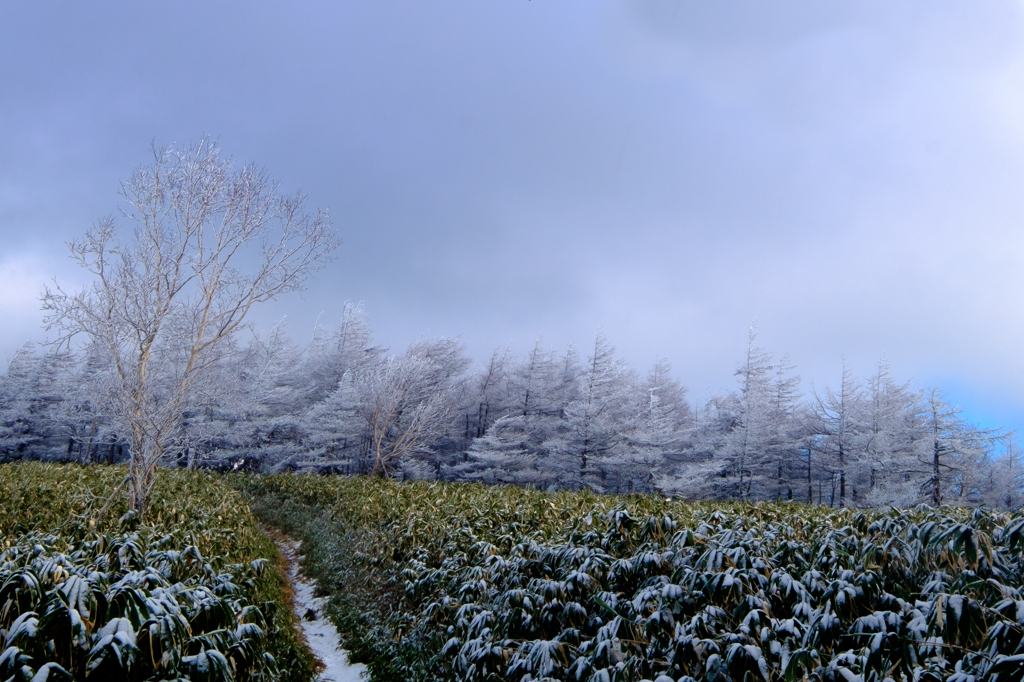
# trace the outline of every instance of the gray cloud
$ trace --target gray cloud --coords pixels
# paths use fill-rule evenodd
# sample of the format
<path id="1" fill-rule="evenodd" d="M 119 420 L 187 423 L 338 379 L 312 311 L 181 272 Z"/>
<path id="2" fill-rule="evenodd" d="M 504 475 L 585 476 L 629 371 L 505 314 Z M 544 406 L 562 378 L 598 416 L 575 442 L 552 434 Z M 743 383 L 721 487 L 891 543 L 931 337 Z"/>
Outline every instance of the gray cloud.
<path id="1" fill-rule="evenodd" d="M 894 3 L 611 1 L 476 3 L 469 0 L 440 7 L 411 2 L 335 3 L 10 3 L 0 9 L 0 126 L 0 280 L 11 321 L 0 341 L 4 355 L 40 331 L 23 283 L 79 277 L 63 265 L 61 243 L 117 207 L 117 182 L 145 160 L 149 143 L 186 142 L 209 132 L 238 160 L 258 162 L 317 205 L 329 205 L 345 242 L 338 259 L 302 296 L 288 297 L 259 314 L 265 322 L 287 313 L 297 337 L 320 314 L 337 315 L 345 299 L 365 300 L 381 342 L 400 348 L 424 331 L 463 336 L 478 359 L 513 337 L 525 349 L 541 331 L 551 346 L 589 345 L 598 326 L 639 366 L 666 355 L 697 398 L 730 386 L 750 322 L 757 319 L 765 347 L 789 355 L 808 384 L 836 383 L 844 356 L 865 375 L 884 352 L 897 374 L 919 385 L 940 382 L 977 417 L 1024 426 L 1024 364 L 1020 360 L 1024 198 L 1024 49 L 1020 4 Z"/>

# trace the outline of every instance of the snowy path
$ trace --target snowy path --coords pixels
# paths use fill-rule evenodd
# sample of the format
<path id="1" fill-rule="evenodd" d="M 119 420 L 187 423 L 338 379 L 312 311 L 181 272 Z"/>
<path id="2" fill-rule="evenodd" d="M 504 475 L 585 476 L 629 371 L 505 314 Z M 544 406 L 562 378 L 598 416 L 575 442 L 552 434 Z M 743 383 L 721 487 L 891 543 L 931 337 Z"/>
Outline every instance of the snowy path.
<path id="1" fill-rule="evenodd" d="M 365 682 L 363 675 L 366 669 L 363 664 L 349 664 L 346 654 L 341 648 L 338 634 L 332 623 L 325 617 L 323 608 L 328 600 L 314 595 L 314 583 L 306 578 L 299 569 L 298 560 L 300 543 L 289 539 L 277 533 L 272 533 L 272 537 L 282 553 L 287 564 L 287 574 L 295 593 L 292 607 L 301 624 L 302 629 L 311 650 L 324 667 L 318 678 L 318 682 Z M 315 615 L 312 620 L 305 617 L 311 610 Z"/>

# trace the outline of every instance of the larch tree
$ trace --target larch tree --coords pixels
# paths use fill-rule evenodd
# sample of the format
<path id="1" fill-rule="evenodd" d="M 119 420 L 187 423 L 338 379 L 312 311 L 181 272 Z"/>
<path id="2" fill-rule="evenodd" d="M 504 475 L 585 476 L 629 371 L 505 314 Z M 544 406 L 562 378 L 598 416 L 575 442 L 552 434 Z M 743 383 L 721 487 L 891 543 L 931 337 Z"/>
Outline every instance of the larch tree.
<path id="1" fill-rule="evenodd" d="M 293 341 L 286 327 L 286 320 L 278 320 L 267 333 L 253 335 L 242 363 L 241 374 L 246 386 L 246 397 L 245 416 L 250 420 L 266 419 L 288 414 L 296 414 L 308 407 L 306 391 L 309 378 L 303 374 L 303 350 Z"/>
<path id="2" fill-rule="evenodd" d="M 1007 438 L 1007 434 L 994 429 L 983 429 L 970 424 L 962 417 L 960 408 L 948 403 L 940 390 L 934 387 L 927 393 L 924 410 L 926 437 L 922 440 L 919 454 L 930 472 L 922 488 L 926 495 L 928 503 L 935 506 L 942 504 L 949 495 L 956 495 L 962 504 L 975 501 L 969 498 L 979 496 L 977 475 L 985 470 L 994 445 Z"/>
<path id="3" fill-rule="evenodd" d="M 797 368 L 789 362 L 788 356 L 784 356 L 774 365 L 775 375 L 770 387 L 767 454 L 769 463 L 772 469 L 771 474 L 776 499 L 793 499 L 793 481 L 797 475 L 796 470 L 802 473 L 803 467 L 798 464 L 806 443 L 805 419 L 800 404 L 800 395 L 799 390 L 800 376 L 792 373 Z"/>
<path id="4" fill-rule="evenodd" d="M 306 368 L 310 392 L 309 399 L 312 403 L 321 401 L 336 390 L 344 374 L 349 371 L 357 372 L 381 360 L 387 349 L 372 342 L 373 333 L 362 304 L 345 301 L 339 323 L 333 329 L 317 324 L 307 353 Z"/>
<path id="5" fill-rule="evenodd" d="M 726 476 L 736 482 L 732 496 L 747 500 L 755 491 L 755 483 L 763 481 L 770 468 L 769 454 L 772 426 L 772 377 L 775 367 L 768 352 L 755 345 L 757 330 L 753 327 L 749 330 L 747 351 L 745 361 L 735 372 L 740 382 L 739 398 L 733 403 L 736 409 L 731 430 L 725 442 L 723 451 Z"/>
<path id="6" fill-rule="evenodd" d="M 735 391 L 725 395 L 715 395 L 694 409 L 692 421 L 681 461 L 657 479 L 657 486 L 664 494 L 689 500 L 710 499 L 735 496 L 735 491 L 730 476 L 732 472 L 728 452 L 740 412 L 739 397 Z"/>
<path id="7" fill-rule="evenodd" d="M 631 382 L 631 392 L 636 404 L 630 408 L 629 418 L 623 425 L 621 446 L 605 464 L 616 471 L 616 477 L 625 484 L 624 492 L 649 492 L 658 486 L 668 458 L 677 459 L 684 448 L 693 415 L 686 397 L 686 389 L 671 376 L 671 366 L 666 359 L 659 359 L 642 382 Z"/>
<path id="8" fill-rule="evenodd" d="M 492 424 L 500 418 L 509 414 L 512 407 L 513 395 L 510 372 L 512 361 L 512 347 L 508 346 L 504 349 L 496 349 L 488 362 L 465 387 L 460 403 L 460 412 L 463 416 L 464 437 L 467 441 L 484 436 Z"/>
<path id="9" fill-rule="evenodd" d="M 918 481 L 921 467 L 917 454 L 919 443 L 924 436 L 924 427 L 922 393 L 909 390 L 909 383 L 899 384 L 892 378 L 888 364 L 881 359 L 875 373 L 868 379 L 864 451 L 868 469 L 865 503 L 874 506 L 886 505 L 909 506 L 917 501 L 920 493 Z"/>
<path id="10" fill-rule="evenodd" d="M 994 460 L 988 470 L 988 479 L 983 502 L 992 506 L 1005 508 L 1012 511 L 1018 511 L 1024 504 L 1024 454 L 1012 439 L 1007 444 L 1004 452 Z"/>
<path id="11" fill-rule="evenodd" d="M 852 496 L 849 484 L 850 467 L 862 458 L 866 437 L 864 419 L 865 404 L 861 388 L 844 360 L 839 390 L 825 389 L 824 395 L 814 394 L 813 410 L 818 449 L 832 466 L 838 495 L 833 497 L 840 507 L 849 506 Z"/>
<path id="12" fill-rule="evenodd" d="M 32 404 L 34 397 L 34 378 L 39 362 L 34 343 L 25 343 L 15 354 L 8 364 L 6 371 L 0 381 L 0 461 L 20 458 L 24 452 L 41 440 L 38 432 L 34 432 L 32 421 Z"/>
<path id="13" fill-rule="evenodd" d="M 523 428 L 528 419 L 519 414 L 499 418 L 493 423 L 482 437 L 474 438 L 465 454 L 465 460 L 447 469 L 447 477 L 463 481 L 477 481 L 489 484 L 511 484 L 544 488 L 555 482 L 556 473 L 548 468 L 542 469 L 537 466 L 537 449 L 529 443 L 531 435 Z"/>
<path id="14" fill-rule="evenodd" d="M 514 421 L 504 420 L 500 429 L 496 429 L 492 435 L 500 441 L 514 440 L 525 443 L 527 448 L 538 456 L 538 467 L 553 471 L 556 458 L 549 443 L 565 432 L 566 407 L 577 395 L 580 372 L 577 355 L 574 348 L 570 347 L 560 362 L 554 352 L 543 350 L 542 341 L 539 337 L 534 346 L 524 359 L 510 370 L 509 392 L 510 405 L 508 417 Z"/>
<path id="15" fill-rule="evenodd" d="M 636 396 L 643 391 L 636 390 L 639 384 L 636 374 L 615 356 L 615 348 L 610 345 L 602 333 L 595 338 L 594 352 L 580 378 L 578 397 L 565 405 L 560 428 L 542 445 L 550 454 L 552 464 L 560 473 L 562 485 L 573 488 L 586 486 L 599 491 L 615 487 L 615 476 L 610 476 L 623 462 L 617 459 L 625 445 L 624 434 L 634 428 L 639 411 Z"/>
<path id="16" fill-rule="evenodd" d="M 525 359 L 510 371 L 509 387 L 512 413 L 520 413 L 523 417 L 538 416 L 549 416 L 553 409 L 561 409 L 562 405 L 556 396 L 557 374 L 558 372 L 553 354 L 543 349 L 542 339 L 538 338 Z"/>
<path id="17" fill-rule="evenodd" d="M 253 333 L 246 344 L 233 345 L 222 360 L 211 368 L 204 383 L 207 388 L 197 393 L 183 420 L 184 433 L 173 449 L 185 448 L 179 455 L 178 464 L 219 469 L 251 469 L 264 466 L 272 466 L 289 452 L 303 446 L 296 415 L 306 408 L 306 384 L 301 369 L 302 352 L 286 333 L 284 320 L 279 320 L 266 334 Z"/>
<path id="18" fill-rule="evenodd" d="M 72 258 L 93 277 L 83 291 L 68 292 L 58 285 L 46 289 L 43 299 L 48 329 L 59 330 L 61 342 L 83 334 L 106 355 L 112 374 L 110 402 L 114 418 L 130 443 L 129 507 L 145 516 L 158 466 L 180 433 L 182 415 L 202 391 L 210 369 L 219 362 L 231 338 L 242 328 L 252 307 L 301 288 L 310 274 L 324 265 L 338 244 L 325 211 L 306 212 L 304 194 L 285 195 L 263 170 L 251 165 L 235 168 L 213 141 L 205 138 L 188 147 L 153 147 L 153 164 L 139 168 L 121 185 L 122 215 L 134 226 L 129 238 L 121 241 L 118 219 L 104 217 L 80 240 L 69 244 Z"/>
<path id="19" fill-rule="evenodd" d="M 74 414 L 69 405 L 82 397 L 80 392 L 88 391 L 87 386 L 75 384 L 76 363 L 73 355 L 64 349 L 44 346 L 39 354 L 35 344 L 28 343 L 19 350 L 8 366 L 8 370 L 0 384 L 0 458 L 30 456 L 46 459 L 67 459 L 71 457 L 69 422 L 68 417 Z"/>
<path id="20" fill-rule="evenodd" d="M 643 418 L 652 424 L 661 424 L 654 430 L 664 430 L 670 433 L 672 439 L 676 439 L 681 431 L 692 426 L 694 420 L 693 411 L 687 399 L 687 389 L 676 379 L 672 377 L 672 367 L 666 358 L 659 358 L 645 378 L 642 388 L 647 398 Z"/>
<path id="21" fill-rule="evenodd" d="M 448 468 L 446 475 L 461 480 L 476 480 L 494 483 L 513 483 L 546 487 L 555 483 L 557 476 L 544 443 L 557 434 L 564 425 L 564 397 L 574 393 L 563 384 L 567 372 L 575 382 L 575 357 L 570 355 L 560 364 L 553 353 L 543 348 L 542 341 L 539 337 L 525 358 L 515 358 L 507 347 L 503 352 L 495 351 L 488 365 L 469 386 L 469 391 L 464 398 L 464 431 L 472 440 L 461 461 Z"/>
<path id="22" fill-rule="evenodd" d="M 100 355 L 90 343 L 77 358 L 69 357 L 68 369 L 60 378 L 62 385 L 59 390 L 62 397 L 56 407 L 56 421 L 63 426 L 63 433 L 67 438 L 67 459 L 76 459 L 83 464 L 101 460 L 112 461 L 116 435 L 109 428 L 109 421 L 106 417 L 106 405 L 102 402 L 107 393 L 106 386 L 110 374 Z"/>

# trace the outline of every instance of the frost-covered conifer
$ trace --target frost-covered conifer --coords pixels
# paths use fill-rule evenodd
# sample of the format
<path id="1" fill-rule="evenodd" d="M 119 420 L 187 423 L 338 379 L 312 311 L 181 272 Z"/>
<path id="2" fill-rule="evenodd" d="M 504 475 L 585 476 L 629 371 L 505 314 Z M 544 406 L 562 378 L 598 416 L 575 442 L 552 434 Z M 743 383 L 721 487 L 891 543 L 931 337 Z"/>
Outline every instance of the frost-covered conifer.
<path id="1" fill-rule="evenodd" d="M 844 507 L 854 503 L 851 474 L 865 459 L 869 427 L 867 407 L 860 384 L 854 378 L 844 359 L 839 390 L 826 387 L 822 395 L 815 393 L 812 404 L 812 417 L 815 437 L 813 451 L 820 456 L 833 475 L 836 494 L 830 496 L 828 502 L 836 506 Z"/>
<path id="2" fill-rule="evenodd" d="M 633 431 L 639 418 L 636 397 L 641 392 L 636 374 L 615 356 L 615 350 L 601 333 L 596 337 L 593 354 L 579 379 L 579 395 L 565 405 L 563 423 L 553 436 L 541 445 L 548 453 L 548 462 L 557 473 L 560 486 L 574 488 L 586 486 L 598 490 L 616 489 L 620 480 L 617 468 L 621 465 L 625 447 L 624 434 Z"/>

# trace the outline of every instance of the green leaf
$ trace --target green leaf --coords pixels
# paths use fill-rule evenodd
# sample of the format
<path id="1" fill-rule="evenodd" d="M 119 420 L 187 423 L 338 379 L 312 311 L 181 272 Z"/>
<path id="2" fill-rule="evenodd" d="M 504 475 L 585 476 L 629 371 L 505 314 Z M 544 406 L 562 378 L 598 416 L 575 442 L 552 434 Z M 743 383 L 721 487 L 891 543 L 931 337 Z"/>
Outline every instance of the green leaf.
<path id="1" fill-rule="evenodd" d="M 229 662 L 225 656 L 216 650 L 207 650 L 196 655 L 184 658 L 182 663 L 188 666 L 189 679 L 195 682 L 229 682 L 234 679 Z"/>
<path id="2" fill-rule="evenodd" d="M 149 663 L 154 670 L 163 670 L 177 667 L 178 663 L 182 660 L 184 646 L 190 635 L 188 621 L 179 613 L 169 613 L 154 619 L 150 619 L 143 624 L 137 635 L 137 642 L 143 659 Z"/>
<path id="3" fill-rule="evenodd" d="M 30 679 L 33 673 L 33 669 L 34 661 L 32 657 L 24 652 L 16 646 L 9 646 L 0 656 L 0 679 L 17 679 L 19 675 L 26 679 Z"/>
<path id="4" fill-rule="evenodd" d="M 56 663 L 51 662 L 43 665 L 32 678 L 31 682 L 75 682 L 74 676 L 64 668 Z"/>

